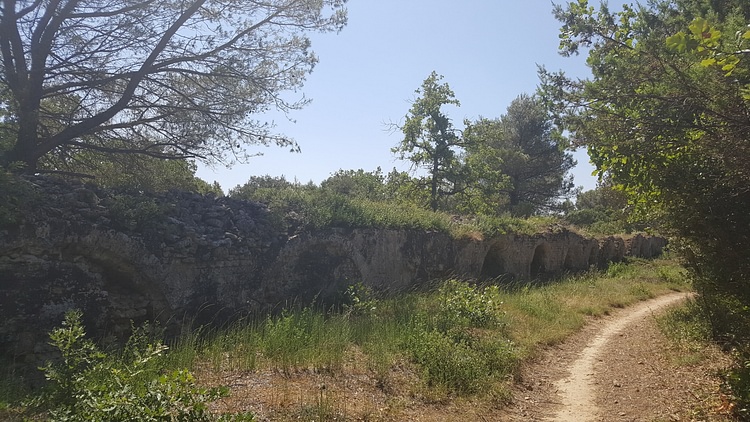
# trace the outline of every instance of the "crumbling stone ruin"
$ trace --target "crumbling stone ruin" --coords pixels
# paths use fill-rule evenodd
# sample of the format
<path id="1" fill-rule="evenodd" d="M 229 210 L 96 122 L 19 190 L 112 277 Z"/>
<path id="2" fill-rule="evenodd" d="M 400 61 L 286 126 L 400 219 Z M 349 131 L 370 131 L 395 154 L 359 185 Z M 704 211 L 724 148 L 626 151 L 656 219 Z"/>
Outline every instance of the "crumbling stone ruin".
<path id="1" fill-rule="evenodd" d="M 349 286 L 359 282 L 378 291 L 396 292 L 418 287 L 434 279 L 450 276 L 498 280 L 543 278 L 566 271 L 580 271 L 622 260 L 625 256 L 652 257 L 660 254 L 667 242 L 662 238 L 639 235 L 626 239 L 615 237 L 594 240 L 563 229 L 534 235 L 507 234 L 489 239 L 456 239 L 445 233 L 410 230 L 358 229 L 333 228 L 289 236 L 273 219 L 264 205 L 230 198 L 175 192 L 159 196 L 118 194 L 79 183 L 67 183 L 36 177 L 31 181 L 44 198 L 19 224 L 0 230 L 0 354 L 13 356 L 17 362 L 44 352 L 48 331 L 59 323 L 66 309 L 81 308 L 90 331 L 118 336 L 130 330 L 131 321 L 158 320 L 168 327 L 187 319 L 213 318 L 219 320 L 280 307 L 287 303 L 317 299 L 323 301 L 334 300 Z"/>

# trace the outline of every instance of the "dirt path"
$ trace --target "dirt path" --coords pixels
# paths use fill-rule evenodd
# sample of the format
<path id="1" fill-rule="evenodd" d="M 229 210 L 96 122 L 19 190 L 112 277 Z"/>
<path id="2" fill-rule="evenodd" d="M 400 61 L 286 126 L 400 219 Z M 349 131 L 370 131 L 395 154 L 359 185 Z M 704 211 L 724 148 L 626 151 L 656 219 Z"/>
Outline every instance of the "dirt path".
<path id="1" fill-rule="evenodd" d="M 598 333 L 587 345 L 579 357 L 570 367 L 570 376 L 560 380 L 555 383 L 562 406 L 551 420 L 563 422 L 584 422 L 597 420 L 599 410 L 596 401 L 597 397 L 596 393 L 595 364 L 604 359 L 605 346 L 626 327 L 668 306 L 685 300 L 689 295 L 682 293 L 677 293 L 660 297 L 643 303 L 630 309 L 625 314 L 603 326 Z"/>
<path id="2" fill-rule="evenodd" d="M 659 330 L 653 316 L 689 297 L 687 293 L 674 293 L 650 300 L 616 312 L 607 317 L 594 320 L 580 332 L 561 344 L 550 348 L 524 370 L 507 420 L 550 421 L 566 422 L 571 421 L 715 421 L 730 420 L 714 411 L 720 404 L 716 371 L 729 362 L 717 350 L 701 350 L 696 353 L 705 359 L 695 359 L 694 363 L 674 349 Z"/>

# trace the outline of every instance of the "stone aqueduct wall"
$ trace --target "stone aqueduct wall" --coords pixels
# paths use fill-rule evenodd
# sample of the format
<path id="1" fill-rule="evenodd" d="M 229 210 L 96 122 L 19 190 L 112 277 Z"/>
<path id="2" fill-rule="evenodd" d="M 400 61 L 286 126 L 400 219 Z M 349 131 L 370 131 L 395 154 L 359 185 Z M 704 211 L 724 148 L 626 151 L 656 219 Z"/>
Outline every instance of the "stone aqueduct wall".
<path id="1" fill-rule="evenodd" d="M 435 278 L 450 276 L 504 280 L 542 277 L 564 271 L 578 271 L 622 260 L 624 256 L 652 257 L 660 254 L 666 243 L 665 239 L 638 235 L 628 239 L 617 238 L 591 239 L 565 230 L 534 235 L 505 235 L 486 240 L 454 239 L 445 233 L 417 231 L 366 229 L 332 229 L 288 235 L 273 225 L 264 206 L 243 201 L 181 193 L 148 199 L 146 205 L 158 205 L 159 213 L 152 215 L 141 205 L 141 216 L 123 213 L 122 202 L 134 199 L 87 186 L 64 184 L 45 179 L 32 180 L 45 198 L 19 225 L 0 230 L 0 354 L 12 355 L 16 361 L 45 354 L 46 332 L 60 322 L 66 309 L 82 309 L 89 331 L 119 335 L 130 329 L 130 321 L 159 320 L 168 326 L 177 326 L 185 318 L 224 318 L 245 313 L 263 311 L 294 301 L 331 300 L 339 296 L 349 285 L 360 282 L 377 290 L 397 291 L 415 288 Z"/>

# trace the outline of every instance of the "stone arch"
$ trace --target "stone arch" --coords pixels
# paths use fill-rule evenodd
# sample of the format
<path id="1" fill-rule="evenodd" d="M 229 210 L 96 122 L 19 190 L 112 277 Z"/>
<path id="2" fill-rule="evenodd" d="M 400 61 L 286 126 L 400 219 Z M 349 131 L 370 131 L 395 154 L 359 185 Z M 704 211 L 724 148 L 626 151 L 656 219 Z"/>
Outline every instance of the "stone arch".
<path id="1" fill-rule="evenodd" d="M 344 244 L 336 242 L 327 241 L 314 244 L 308 244 L 301 252 L 293 264 L 293 273 L 288 296 L 296 298 L 301 301 L 309 302 L 313 300 L 326 304 L 332 304 L 342 301 L 344 293 L 348 287 L 362 281 L 362 275 L 358 266 Z"/>
<path id="2" fill-rule="evenodd" d="M 649 257 L 656 257 L 662 254 L 663 247 L 664 247 L 666 242 L 662 239 L 656 238 L 651 238 L 649 244 Z"/>
<path id="3" fill-rule="evenodd" d="M 574 263 L 573 258 L 575 254 L 571 249 L 567 249 L 565 255 L 563 262 L 563 270 L 568 270 L 566 271 L 574 270 L 576 269 Z"/>
<path id="4" fill-rule="evenodd" d="M 543 275 L 548 271 L 547 264 L 549 251 L 547 245 L 543 243 L 536 246 L 530 265 L 529 270 L 529 274 L 531 278 L 537 278 Z"/>
<path id="5" fill-rule="evenodd" d="M 594 245 L 590 249 L 587 262 L 587 265 L 590 269 L 592 266 L 598 266 L 598 256 L 599 250 L 598 246 Z"/>
<path id="6" fill-rule="evenodd" d="M 494 279 L 508 274 L 506 266 L 506 261 L 504 256 L 505 246 L 500 242 L 494 242 L 487 252 L 483 261 L 481 272 L 481 278 L 488 279 Z"/>
<path id="7" fill-rule="evenodd" d="M 74 244 L 64 247 L 63 256 L 75 266 L 93 275 L 96 282 L 84 284 L 86 289 L 102 298 L 95 305 L 77 306 L 85 309 L 83 318 L 87 318 L 86 312 L 96 314 L 90 326 L 97 331 L 89 334 L 105 334 L 123 338 L 130 334 L 131 324 L 139 325 L 146 321 L 159 321 L 166 326 L 175 308 L 165 294 L 163 283 L 159 282 L 158 270 L 149 265 L 149 260 L 152 256 L 139 242 L 121 234 L 94 231 Z"/>

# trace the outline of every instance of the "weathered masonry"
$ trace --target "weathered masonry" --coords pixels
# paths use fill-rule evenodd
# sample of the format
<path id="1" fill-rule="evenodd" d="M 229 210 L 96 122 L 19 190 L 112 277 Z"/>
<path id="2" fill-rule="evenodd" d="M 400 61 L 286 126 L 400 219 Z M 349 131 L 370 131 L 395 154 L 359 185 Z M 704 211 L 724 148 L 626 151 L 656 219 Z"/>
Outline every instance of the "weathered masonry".
<path id="1" fill-rule="evenodd" d="M 452 276 L 503 280 L 539 278 L 565 271 L 578 271 L 622 260 L 624 256 L 652 257 L 660 254 L 667 241 L 661 238 L 638 235 L 627 239 L 615 237 L 592 239 L 564 230 L 533 235 L 504 235 L 489 239 L 456 239 L 445 233 L 402 230 L 359 229 L 329 229 L 290 236 L 274 227 L 263 204 L 185 193 L 172 193 L 144 200 L 80 185 L 33 179 L 45 200 L 18 225 L 0 231 L 0 354 L 11 355 L 18 361 L 44 352 L 47 331 L 59 323 L 66 309 L 81 308 L 90 331 L 118 335 L 130 329 L 130 321 L 159 320 L 168 325 L 189 318 L 230 316 L 267 310 L 292 302 L 335 299 L 351 284 L 361 283 L 381 291 L 398 291 L 417 287 L 436 278 Z"/>

